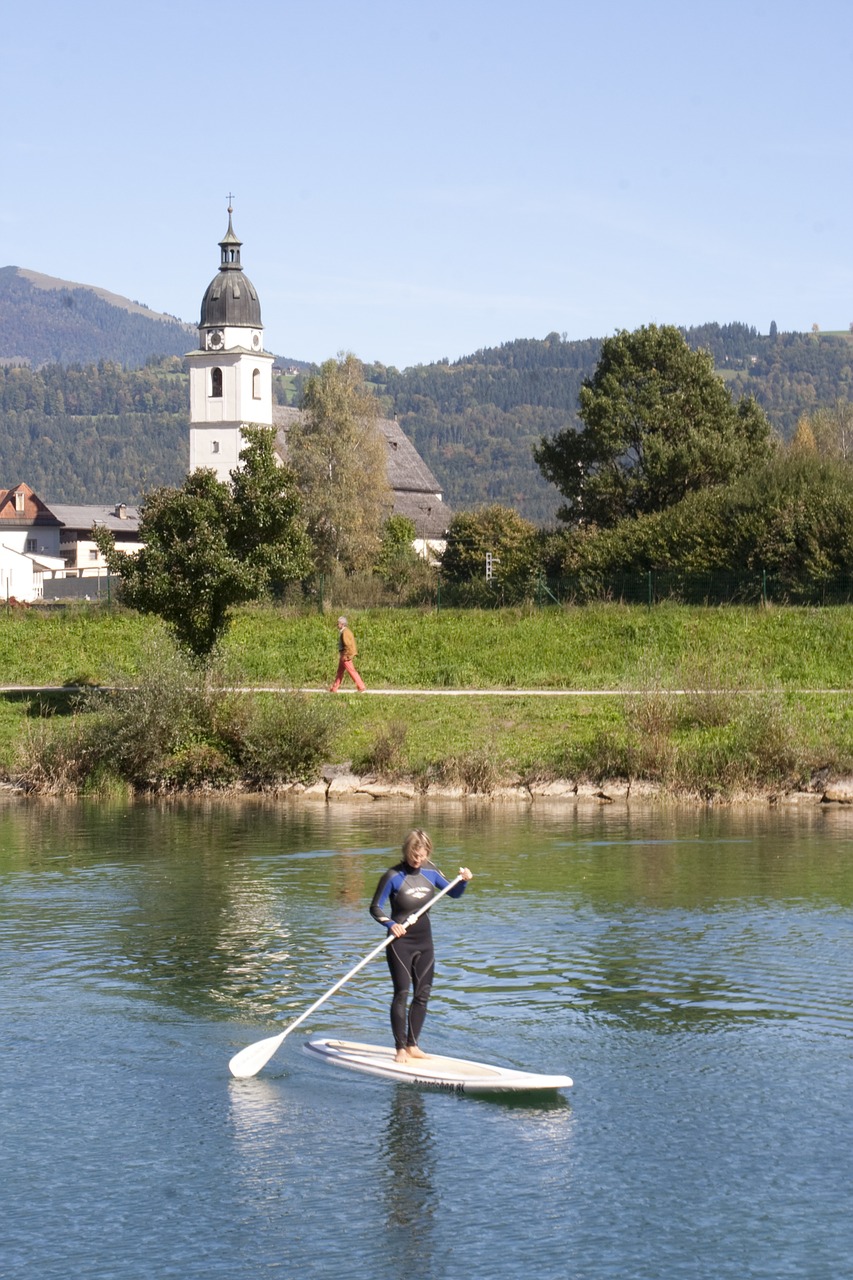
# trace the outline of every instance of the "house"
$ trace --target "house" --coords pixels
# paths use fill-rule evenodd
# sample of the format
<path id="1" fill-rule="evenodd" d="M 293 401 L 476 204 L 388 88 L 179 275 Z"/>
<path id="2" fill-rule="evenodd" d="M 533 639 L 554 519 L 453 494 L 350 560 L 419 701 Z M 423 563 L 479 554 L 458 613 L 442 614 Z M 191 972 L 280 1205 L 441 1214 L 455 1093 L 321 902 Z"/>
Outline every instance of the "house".
<path id="1" fill-rule="evenodd" d="M 94 527 L 104 527 L 114 535 L 116 550 L 133 553 L 139 550 L 139 510 L 120 502 L 109 506 L 50 503 L 48 508 L 60 522 L 60 553 L 64 560 L 67 576 L 80 577 L 99 577 L 106 573 L 106 563 L 92 537 Z"/>
<path id="2" fill-rule="evenodd" d="M 60 554 L 60 521 L 26 483 L 21 483 L 10 489 L 0 489 L 0 594 L 3 600 L 31 601 L 41 597 L 45 578 L 64 577 L 65 563 Z"/>
<path id="3" fill-rule="evenodd" d="M 30 602 L 41 598 L 101 595 L 101 580 L 107 577 L 106 564 L 92 537 L 92 531 L 98 525 L 112 531 L 118 550 L 133 552 L 139 549 L 139 514 L 137 509 L 120 503 L 110 506 L 45 503 L 27 484 L 22 483 L 9 490 L 0 490 L 0 599 Z M 80 584 L 79 579 L 99 579 L 95 584 Z"/>

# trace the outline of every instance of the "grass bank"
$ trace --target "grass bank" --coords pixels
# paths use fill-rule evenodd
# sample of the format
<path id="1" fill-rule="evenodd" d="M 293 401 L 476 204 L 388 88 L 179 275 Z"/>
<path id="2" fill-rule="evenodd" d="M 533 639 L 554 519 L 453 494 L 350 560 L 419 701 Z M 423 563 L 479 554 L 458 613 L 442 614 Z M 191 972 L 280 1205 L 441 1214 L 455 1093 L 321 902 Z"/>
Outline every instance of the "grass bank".
<path id="1" fill-rule="evenodd" d="M 847 694 L 812 692 L 853 686 L 853 609 L 638 608 L 603 605 L 540 611 L 367 611 L 352 618 L 360 649 L 358 666 L 371 689 L 590 690 L 589 697 L 341 696 L 320 693 L 303 704 L 335 702 L 334 718 L 322 721 L 324 758 L 368 771 L 460 782 L 469 789 L 487 791 L 499 781 L 565 777 L 595 781 L 616 777 L 646 779 L 669 791 L 707 796 L 805 785 L 817 771 L 845 772 L 853 761 L 853 716 Z M 42 615 L 37 609 L 0 617 L 0 684 L 126 683 L 149 679 L 160 632 L 156 624 L 128 612 L 79 608 Z M 218 678 L 227 683 L 325 689 L 336 665 L 336 629 L 329 617 L 262 608 L 241 610 L 228 637 Z M 80 719 L 72 699 L 61 694 L 51 699 L 8 695 L 0 704 L 0 766 L 9 777 L 21 770 L 22 746 L 30 751 Z M 173 785 L 222 785 L 241 771 L 229 754 L 235 735 L 215 717 L 187 726 L 188 743 L 162 739 Z M 250 728 L 242 711 L 236 737 L 257 761 L 263 716 L 267 734 L 283 734 L 280 714 L 269 710 L 271 695 L 253 695 L 257 716 Z M 264 786 L 275 780 L 277 755 L 267 750 Z M 596 689 L 617 691 L 612 697 L 593 696 Z"/>

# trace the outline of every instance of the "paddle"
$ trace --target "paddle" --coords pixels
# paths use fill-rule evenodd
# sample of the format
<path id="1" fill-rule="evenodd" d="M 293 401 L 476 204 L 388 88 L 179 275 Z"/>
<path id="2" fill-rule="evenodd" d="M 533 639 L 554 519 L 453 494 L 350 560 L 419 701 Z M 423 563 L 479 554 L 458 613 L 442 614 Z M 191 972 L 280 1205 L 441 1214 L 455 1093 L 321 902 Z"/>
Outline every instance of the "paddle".
<path id="1" fill-rule="evenodd" d="M 249 1045 L 233 1056 L 228 1065 L 233 1076 L 240 1079 L 249 1078 L 257 1074 L 271 1058 L 289 1033 L 302 1023 L 319 1007 L 342 987 L 345 983 L 385 949 L 394 939 L 394 934 L 389 931 L 385 939 L 280 1033 Z M 405 920 L 404 927 L 408 928 L 430 909 L 432 905 L 464 879 L 460 873 L 428 902 Z"/>

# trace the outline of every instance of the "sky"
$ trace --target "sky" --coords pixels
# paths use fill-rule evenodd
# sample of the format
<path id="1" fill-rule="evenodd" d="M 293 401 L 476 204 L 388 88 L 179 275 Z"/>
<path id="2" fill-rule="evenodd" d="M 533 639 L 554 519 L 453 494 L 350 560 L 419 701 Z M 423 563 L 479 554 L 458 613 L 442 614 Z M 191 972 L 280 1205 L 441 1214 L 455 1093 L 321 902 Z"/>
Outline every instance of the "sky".
<path id="1" fill-rule="evenodd" d="M 666 0 L 418 0 L 206 1 L 4 0 L 0 109 L 3 145 L 0 266 L 13 265 L 110 290 L 196 324 L 203 292 L 217 270 L 230 193 L 243 264 L 260 297 L 267 349 L 283 357 L 321 362 L 342 351 L 403 368 L 556 331 L 574 340 L 652 323 L 744 322 L 760 330 L 847 329 L 853 320 L 853 134 L 853 5 L 847 0 L 811 5 L 785 0 L 723 0 L 704 6 Z"/>

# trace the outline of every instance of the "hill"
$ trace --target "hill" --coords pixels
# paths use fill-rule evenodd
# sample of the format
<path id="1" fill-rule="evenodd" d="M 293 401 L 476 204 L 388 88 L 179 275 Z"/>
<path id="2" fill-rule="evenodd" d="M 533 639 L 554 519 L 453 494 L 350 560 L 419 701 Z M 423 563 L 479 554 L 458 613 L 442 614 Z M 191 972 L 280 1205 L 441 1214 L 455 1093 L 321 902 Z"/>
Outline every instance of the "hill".
<path id="1" fill-rule="evenodd" d="M 0 359 L 39 367 L 48 363 L 96 363 L 101 360 L 114 361 L 129 367 L 140 367 L 150 355 L 182 355 L 197 344 L 197 329 L 171 316 L 164 315 L 102 289 L 86 286 L 11 266 L 0 269 Z"/>
<path id="2" fill-rule="evenodd" d="M 542 479 L 530 453 L 538 439 L 570 425 L 580 426 L 576 407 L 582 379 L 593 373 L 600 353 L 601 340 L 569 341 L 553 332 L 544 339 L 522 339 L 478 352 L 453 363 L 446 361 L 401 371 L 373 365 L 368 374 L 420 454 L 446 486 L 445 499 L 456 510 L 495 500 L 515 507 L 529 519 L 550 524 L 561 501 L 555 490 Z M 708 349 L 735 397 L 753 394 L 782 438 L 789 439 L 802 412 L 850 398 L 853 381 L 853 346 L 848 335 L 794 334 L 760 335 L 755 328 L 741 323 L 711 324 L 681 330 L 692 347 Z"/>
<path id="3" fill-rule="evenodd" d="M 198 327 L 99 287 L 75 283 L 19 267 L 9 266 L 0 269 L 0 364 L 25 364 L 37 368 L 49 364 L 97 364 L 102 361 L 114 362 L 126 368 L 140 368 L 152 357 L 183 355 L 197 346 Z M 280 357 L 286 365 L 307 368 L 306 362 Z"/>
<path id="4" fill-rule="evenodd" d="M 9 267 L 0 269 L 0 486 L 26 480 L 46 497 L 65 502 L 136 501 L 154 485 L 180 483 L 186 468 L 189 398 L 186 374 L 179 357 L 197 344 L 196 328 L 105 291 Z M 576 410 L 581 382 L 595 370 L 601 339 L 573 341 L 553 332 L 542 339 L 525 338 L 476 352 L 452 363 L 446 360 L 402 370 L 378 364 L 366 368 L 387 415 L 394 416 L 440 481 L 449 505 L 459 510 L 494 501 L 513 506 L 536 523 L 551 524 L 561 500 L 533 463 L 532 448 L 542 436 L 579 423 Z M 850 398 L 853 375 L 853 344 L 846 334 L 761 334 L 748 324 L 711 324 L 683 330 L 691 345 L 708 349 L 735 396 L 753 393 L 782 437 L 789 438 L 802 411 Z M 306 362 L 281 359 L 301 372 L 274 380 L 276 401 L 290 404 L 299 393 Z"/>

